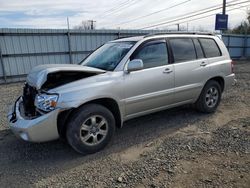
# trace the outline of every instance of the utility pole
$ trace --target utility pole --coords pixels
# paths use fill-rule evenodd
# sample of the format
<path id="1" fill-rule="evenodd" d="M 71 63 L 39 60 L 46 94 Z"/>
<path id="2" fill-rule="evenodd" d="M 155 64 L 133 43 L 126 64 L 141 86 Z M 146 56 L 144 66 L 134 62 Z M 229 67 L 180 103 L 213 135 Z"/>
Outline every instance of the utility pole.
<path id="1" fill-rule="evenodd" d="M 92 20 L 88 20 L 91 24 L 91 30 L 94 30 L 94 23 L 97 21 Z"/>
<path id="2" fill-rule="evenodd" d="M 177 31 L 180 31 L 180 24 L 176 24 L 177 26 Z"/>
<path id="3" fill-rule="evenodd" d="M 72 64 L 73 64 L 72 54 L 71 45 L 71 37 L 70 30 L 69 19 L 67 16 L 67 25 L 68 29 L 67 34 L 68 43 L 69 57 L 69 63 Z"/>
<path id="4" fill-rule="evenodd" d="M 69 30 L 70 29 L 69 22 L 69 18 L 67 16 L 67 29 Z"/>
<path id="5" fill-rule="evenodd" d="M 226 0 L 223 0 L 222 13 L 224 15 L 226 15 Z M 223 30 L 221 30 L 221 34 L 223 34 Z"/>
<path id="6" fill-rule="evenodd" d="M 223 4 L 222 9 L 223 7 L 222 11 L 222 14 L 225 15 L 226 13 L 226 0 L 223 0 Z"/>

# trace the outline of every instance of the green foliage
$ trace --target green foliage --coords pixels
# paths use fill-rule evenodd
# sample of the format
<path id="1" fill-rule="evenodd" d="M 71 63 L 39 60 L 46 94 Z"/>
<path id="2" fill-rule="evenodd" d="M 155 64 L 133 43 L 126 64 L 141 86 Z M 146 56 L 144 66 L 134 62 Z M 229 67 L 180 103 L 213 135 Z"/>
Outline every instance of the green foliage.
<path id="1" fill-rule="evenodd" d="M 250 11 L 248 11 L 247 20 L 243 21 L 240 25 L 232 29 L 227 31 L 227 33 L 238 34 L 250 34 Z"/>

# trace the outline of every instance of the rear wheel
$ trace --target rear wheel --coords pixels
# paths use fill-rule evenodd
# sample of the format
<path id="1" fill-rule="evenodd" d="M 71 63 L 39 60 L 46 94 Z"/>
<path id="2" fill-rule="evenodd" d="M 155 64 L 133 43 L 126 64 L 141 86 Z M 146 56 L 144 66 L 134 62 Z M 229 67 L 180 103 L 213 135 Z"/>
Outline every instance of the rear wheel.
<path id="1" fill-rule="evenodd" d="M 215 112 L 220 102 L 221 98 L 221 87 L 217 81 L 211 80 L 212 81 L 208 81 L 206 85 L 204 87 L 200 95 L 198 100 L 196 101 L 195 105 L 198 110 L 205 113 L 210 113 Z"/>
<path id="2" fill-rule="evenodd" d="M 78 152 L 84 154 L 94 153 L 104 148 L 108 143 L 111 139 L 114 133 L 115 129 L 115 120 L 113 115 L 108 109 L 103 106 L 96 104 L 88 104 L 78 109 L 74 115 L 71 118 L 68 125 L 66 135 L 69 144 Z"/>

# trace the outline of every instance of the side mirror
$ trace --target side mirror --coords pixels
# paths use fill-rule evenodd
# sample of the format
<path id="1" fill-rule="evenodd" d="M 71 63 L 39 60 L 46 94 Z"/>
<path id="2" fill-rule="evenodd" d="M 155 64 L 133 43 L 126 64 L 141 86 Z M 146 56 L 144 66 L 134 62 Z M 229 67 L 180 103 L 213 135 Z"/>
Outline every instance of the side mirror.
<path id="1" fill-rule="evenodd" d="M 127 66 L 127 71 L 126 72 L 128 73 L 134 71 L 140 70 L 143 69 L 144 65 L 143 66 L 143 61 L 140 59 L 135 59 L 131 61 L 130 61 Z"/>

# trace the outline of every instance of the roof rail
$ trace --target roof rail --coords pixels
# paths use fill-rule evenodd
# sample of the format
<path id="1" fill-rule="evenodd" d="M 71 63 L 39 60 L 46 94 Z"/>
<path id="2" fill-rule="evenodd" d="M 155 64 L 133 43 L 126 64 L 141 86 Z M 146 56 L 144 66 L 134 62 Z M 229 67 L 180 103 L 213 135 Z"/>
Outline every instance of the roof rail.
<path id="1" fill-rule="evenodd" d="M 145 35 L 138 33 L 138 35 L 122 36 L 115 39 L 113 40 L 125 39 L 125 38 L 138 37 L 142 36 L 143 37 L 146 35 L 144 34 Z"/>
<path id="2" fill-rule="evenodd" d="M 171 34 L 184 34 L 189 35 L 187 34 L 192 35 L 208 35 L 212 36 L 216 34 L 205 32 L 165 32 L 163 33 L 156 33 L 145 35 L 144 38 L 150 37 L 153 36 Z"/>

